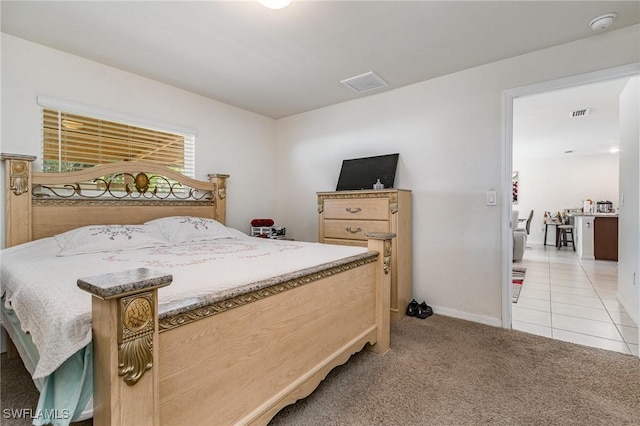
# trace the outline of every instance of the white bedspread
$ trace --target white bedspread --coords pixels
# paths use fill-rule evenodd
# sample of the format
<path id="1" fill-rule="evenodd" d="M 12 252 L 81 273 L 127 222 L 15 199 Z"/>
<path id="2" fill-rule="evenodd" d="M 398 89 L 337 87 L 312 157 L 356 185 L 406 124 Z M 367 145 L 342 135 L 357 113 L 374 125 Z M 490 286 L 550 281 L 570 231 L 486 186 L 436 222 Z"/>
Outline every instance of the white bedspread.
<path id="1" fill-rule="evenodd" d="M 58 245 L 54 238 L 47 238 L 7 249 L 2 251 L 0 280 L 7 307 L 13 309 L 20 320 L 24 331 L 30 333 L 41 357 L 32 377 L 38 378 L 47 376 L 71 355 L 89 343 L 91 339 L 91 296 L 77 287 L 77 278 L 144 267 L 173 274 L 174 279 L 172 284 L 159 290 L 159 312 L 178 301 L 191 300 L 252 282 L 299 270 L 365 252 L 365 248 L 254 238 L 247 238 L 225 239 L 183 244 L 165 247 L 57 257 Z"/>

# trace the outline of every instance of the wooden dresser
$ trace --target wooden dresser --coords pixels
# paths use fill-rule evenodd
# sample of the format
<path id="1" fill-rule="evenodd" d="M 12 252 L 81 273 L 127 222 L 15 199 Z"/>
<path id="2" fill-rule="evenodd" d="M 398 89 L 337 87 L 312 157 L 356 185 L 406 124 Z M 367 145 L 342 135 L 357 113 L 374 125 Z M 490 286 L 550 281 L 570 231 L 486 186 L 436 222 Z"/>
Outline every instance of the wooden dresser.
<path id="1" fill-rule="evenodd" d="M 406 308 L 412 297 L 412 208 L 411 191 L 396 189 L 370 190 L 327 192 L 317 192 L 319 219 L 319 242 L 332 244 L 345 245 L 367 246 L 366 232 L 392 232 L 398 235 L 392 242 L 393 246 L 391 262 L 391 318 L 396 320 L 405 315 Z"/>

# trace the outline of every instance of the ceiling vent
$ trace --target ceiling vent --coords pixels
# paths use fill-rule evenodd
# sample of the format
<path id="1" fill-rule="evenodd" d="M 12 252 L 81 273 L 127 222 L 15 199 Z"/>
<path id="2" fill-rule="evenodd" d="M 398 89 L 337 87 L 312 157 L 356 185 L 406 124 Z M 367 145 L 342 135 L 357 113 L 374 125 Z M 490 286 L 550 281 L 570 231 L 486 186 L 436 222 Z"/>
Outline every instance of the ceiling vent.
<path id="1" fill-rule="evenodd" d="M 342 84 L 349 88 L 358 93 L 362 93 L 374 90 L 388 86 L 388 84 L 379 76 L 374 72 L 369 72 L 364 74 L 363 74 L 350 78 L 341 81 Z"/>
<path id="2" fill-rule="evenodd" d="M 579 117 L 583 117 L 588 115 L 590 111 L 590 109 L 584 109 L 580 110 L 572 111 L 570 116 L 574 118 Z"/>

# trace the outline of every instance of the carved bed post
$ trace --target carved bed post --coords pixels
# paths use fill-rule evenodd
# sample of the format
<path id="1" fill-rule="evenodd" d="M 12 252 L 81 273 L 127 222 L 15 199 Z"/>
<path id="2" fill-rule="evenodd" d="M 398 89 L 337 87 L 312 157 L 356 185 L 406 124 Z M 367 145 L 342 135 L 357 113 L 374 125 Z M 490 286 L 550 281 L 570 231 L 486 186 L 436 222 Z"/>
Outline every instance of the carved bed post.
<path id="1" fill-rule="evenodd" d="M 392 240 L 397 235 L 394 233 L 367 233 L 368 243 L 368 251 L 376 251 L 379 253 L 377 262 L 376 273 L 376 303 L 375 312 L 377 335 L 376 344 L 370 347 L 371 350 L 381 355 L 386 353 L 390 348 L 390 310 L 391 288 L 391 268 Z"/>
<path id="2" fill-rule="evenodd" d="M 226 181 L 229 176 L 228 174 L 208 174 L 208 177 L 211 182 L 216 184 L 216 220 L 223 224 L 226 224 Z"/>
<path id="3" fill-rule="evenodd" d="M 6 209 L 5 213 L 6 233 L 5 247 L 11 247 L 23 243 L 31 241 L 32 237 L 31 208 L 31 179 L 32 163 L 36 158 L 36 156 L 1 153 L 1 160 L 5 162 L 5 197 Z"/>
<path id="4" fill-rule="evenodd" d="M 157 305 L 157 290 L 171 283 L 173 276 L 143 268 L 133 270 L 90 277 L 77 280 L 78 287 L 92 294 L 92 312 L 94 371 L 94 426 L 108 425 L 155 426 L 160 425 L 159 412 L 158 320 Z"/>

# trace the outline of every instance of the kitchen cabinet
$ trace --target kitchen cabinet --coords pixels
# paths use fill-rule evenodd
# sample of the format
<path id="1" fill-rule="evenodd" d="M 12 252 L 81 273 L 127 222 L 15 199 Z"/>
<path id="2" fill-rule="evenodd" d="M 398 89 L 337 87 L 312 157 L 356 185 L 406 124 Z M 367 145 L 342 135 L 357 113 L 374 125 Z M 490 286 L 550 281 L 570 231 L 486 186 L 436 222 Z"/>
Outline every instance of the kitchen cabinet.
<path id="1" fill-rule="evenodd" d="M 605 260 L 618 261 L 618 217 L 608 217 L 596 216 L 594 222 L 594 255 L 596 260 Z"/>
<path id="2" fill-rule="evenodd" d="M 610 213 L 595 213 L 593 214 L 571 214 L 575 218 L 576 244 L 576 248 L 578 255 L 581 259 L 594 260 L 605 260 L 618 261 L 618 215 Z"/>

